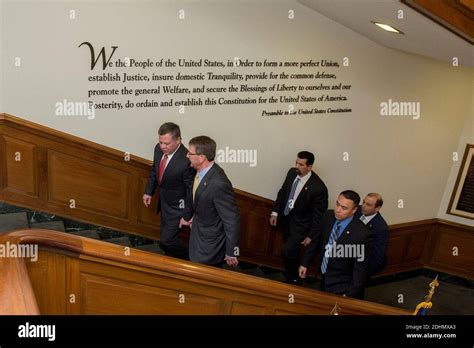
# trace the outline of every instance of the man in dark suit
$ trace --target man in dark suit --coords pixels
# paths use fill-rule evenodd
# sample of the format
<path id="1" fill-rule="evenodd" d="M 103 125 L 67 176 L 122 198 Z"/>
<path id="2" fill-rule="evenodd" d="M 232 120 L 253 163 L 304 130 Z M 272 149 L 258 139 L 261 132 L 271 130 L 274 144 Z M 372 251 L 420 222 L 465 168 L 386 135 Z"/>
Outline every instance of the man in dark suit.
<path id="1" fill-rule="evenodd" d="M 167 255 L 184 259 L 188 259 L 188 247 L 181 242 L 179 234 L 182 226 L 180 222 L 191 219 L 192 213 L 192 186 L 195 170 L 190 166 L 190 162 L 187 156 L 188 149 L 181 143 L 181 135 L 179 126 L 173 123 L 169 122 L 163 124 L 159 129 L 159 142 L 155 147 L 153 165 L 151 169 L 143 200 L 146 207 L 150 205 L 152 197 L 157 187 L 159 194 L 158 213 L 161 212 L 160 219 L 160 246 Z"/>
<path id="2" fill-rule="evenodd" d="M 354 215 L 357 210 L 360 200 L 359 196 L 355 191 L 348 190 L 341 192 L 337 199 L 334 211 L 329 209 L 322 218 L 323 233 L 313 240 L 303 256 L 299 272 L 301 279 L 306 277 L 307 269 L 316 255 L 322 250 L 321 258 L 319 263 L 322 277 L 321 284 L 321 290 L 350 297 L 363 298 L 364 289 L 369 276 L 370 268 L 370 259 L 372 247 L 372 233 L 359 219 L 355 219 Z"/>
<path id="3" fill-rule="evenodd" d="M 277 196 L 270 219 L 270 224 L 275 227 L 278 223 L 282 225 L 284 239 L 283 254 L 285 269 L 284 274 L 288 283 L 296 284 L 300 284 L 301 280 L 298 276 L 299 257 L 300 251 L 302 245 L 306 246 L 321 233 L 321 218 L 328 206 L 328 192 L 326 186 L 316 173 L 312 170 L 315 158 L 311 152 L 306 151 L 302 151 L 298 153 L 296 160 L 296 166 L 288 171 L 286 178 Z"/>
<path id="4" fill-rule="evenodd" d="M 193 215 L 191 220 L 184 224 L 191 224 L 191 233 L 189 251 L 191 261 L 219 267 L 225 262 L 230 266 L 237 266 L 238 262 L 240 231 L 240 214 L 236 204 L 232 185 L 222 168 L 214 162 L 216 151 L 216 142 L 207 136 L 199 136 L 190 140 L 188 157 L 192 165 L 197 171 L 193 184 Z"/>
<path id="5" fill-rule="evenodd" d="M 383 199 L 381 195 L 377 193 L 368 193 L 364 199 L 362 204 L 359 208 L 355 215 L 355 218 L 360 219 L 369 229 L 373 231 L 374 236 L 372 260 L 370 266 L 370 275 L 373 276 L 382 271 L 386 264 L 386 257 L 389 235 L 389 229 L 387 223 L 379 212 L 383 204 Z"/>

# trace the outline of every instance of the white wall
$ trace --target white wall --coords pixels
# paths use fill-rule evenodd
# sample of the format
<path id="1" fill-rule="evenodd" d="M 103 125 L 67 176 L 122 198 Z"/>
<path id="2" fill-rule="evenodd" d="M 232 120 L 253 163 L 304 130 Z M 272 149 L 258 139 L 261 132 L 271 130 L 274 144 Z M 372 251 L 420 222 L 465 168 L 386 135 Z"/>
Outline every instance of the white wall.
<path id="1" fill-rule="evenodd" d="M 381 192 L 386 202 L 382 211 L 390 224 L 437 217 L 448 179 L 452 173 L 452 152 L 459 148 L 461 134 L 466 132 L 466 119 L 471 113 L 472 86 L 471 79 L 473 70 L 385 48 L 293 1 L 95 1 L 45 1 L 6 2 L 4 61 L 21 55 L 23 64 L 20 69 L 7 65 L 5 69 L 4 111 L 105 145 L 151 159 L 158 126 L 166 120 L 180 124 L 185 142 L 194 136 L 204 134 L 213 137 L 221 148 L 257 149 L 258 165 L 252 169 L 246 164 L 222 164 L 236 188 L 274 199 L 288 168 L 293 165 L 296 153 L 303 149 L 314 151 L 317 159 L 316 170 L 328 185 L 332 205 L 338 192 L 350 188 L 362 194 L 371 191 Z M 268 58 L 276 60 L 338 59 L 350 57 L 350 66 L 339 70 L 341 80 L 354 85 L 349 95 L 353 113 L 309 117 L 261 118 L 261 106 L 247 105 L 189 108 L 185 114 L 179 114 L 178 109 L 137 109 L 130 111 L 99 112 L 94 120 L 54 116 L 54 103 L 63 100 L 84 100 L 88 86 L 87 77 L 90 72 L 88 50 L 76 47 L 83 41 L 89 41 L 100 47 L 119 46 L 118 57 L 191 58 L 232 59 L 236 56 L 252 60 Z M 417 120 L 405 117 L 380 117 L 380 103 L 388 100 L 421 102 L 421 118 Z M 69 20 L 69 9 L 74 9 L 78 15 L 75 20 Z M 179 9 L 186 10 L 186 20 L 178 20 Z M 295 10 L 295 20 L 288 20 L 288 9 Z M 349 161 L 343 161 L 343 152 L 349 152 Z M 404 209 L 398 208 L 399 199 L 403 199 Z"/>
<path id="2" fill-rule="evenodd" d="M 445 191 L 440 206 L 438 217 L 444 219 L 467 225 L 474 226 L 474 220 L 452 215 L 446 213 L 449 203 L 459 171 L 467 144 L 474 144 L 474 73 L 471 76 L 472 91 L 471 100 L 471 110 L 465 120 L 462 134 L 457 149 L 454 151 L 457 152 L 459 160 L 453 162 L 449 175 Z"/>

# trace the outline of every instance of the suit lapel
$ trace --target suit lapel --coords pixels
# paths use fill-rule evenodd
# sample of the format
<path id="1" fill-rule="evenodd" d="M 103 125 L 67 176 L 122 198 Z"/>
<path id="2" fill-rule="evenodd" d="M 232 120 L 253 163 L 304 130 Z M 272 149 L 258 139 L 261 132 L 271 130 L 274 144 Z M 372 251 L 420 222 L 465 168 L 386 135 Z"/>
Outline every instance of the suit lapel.
<path id="1" fill-rule="evenodd" d="M 216 170 L 217 165 L 215 162 L 206 174 L 201 180 L 196 190 L 194 200 L 194 206 L 196 206 L 198 202 L 200 197 L 207 188 L 209 184 L 208 184 L 214 174 Z"/>
<path id="2" fill-rule="evenodd" d="M 305 184 L 299 194 L 295 202 L 295 206 L 301 202 L 302 202 L 306 201 L 304 200 L 306 196 L 309 189 L 310 189 L 314 178 L 313 177 L 313 172 L 311 172 L 311 176 L 310 177 Z"/>
<path id="3" fill-rule="evenodd" d="M 347 240 L 350 236 L 352 232 L 352 229 L 354 225 L 355 217 L 353 217 L 352 221 L 348 224 L 346 228 L 341 234 L 337 241 L 337 244 L 341 244 Z"/>
<path id="4" fill-rule="evenodd" d="M 327 230 L 325 231 L 323 243 L 323 244 L 321 245 L 326 246 L 329 240 L 330 235 L 332 231 L 334 224 L 336 220 L 334 214 L 330 221 L 331 223 L 327 225 Z"/>
<path id="5" fill-rule="evenodd" d="M 377 211 L 377 214 L 368 222 L 367 227 L 371 229 L 373 228 L 373 224 L 376 222 L 379 217 L 379 213 Z"/>
<path id="6" fill-rule="evenodd" d="M 340 244 L 342 243 L 350 237 L 353 224 L 355 218 L 353 218 L 353 219 L 345 229 L 340 235 L 338 239 L 336 240 L 336 244 Z M 330 225 L 329 223 L 328 229 L 324 235 L 323 246 L 327 245 L 331 233 L 333 228 L 336 221 L 336 217 L 332 217 Z"/>
<path id="7" fill-rule="evenodd" d="M 170 161 L 167 165 L 164 171 L 162 180 L 160 184 L 161 185 L 166 181 L 167 175 L 168 174 L 172 172 L 176 165 L 177 161 L 179 161 L 180 157 L 181 157 L 184 146 L 182 143 L 173 155 Z"/>

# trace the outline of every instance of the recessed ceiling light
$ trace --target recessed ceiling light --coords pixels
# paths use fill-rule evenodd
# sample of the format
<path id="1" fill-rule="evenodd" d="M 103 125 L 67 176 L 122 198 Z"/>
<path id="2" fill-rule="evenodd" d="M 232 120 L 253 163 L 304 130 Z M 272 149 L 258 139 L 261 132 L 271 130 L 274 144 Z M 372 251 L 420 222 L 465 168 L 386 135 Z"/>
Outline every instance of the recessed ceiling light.
<path id="1" fill-rule="evenodd" d="M 401 31 L 389 25 L 372 21 L 372 23 L 385 30 L 391 32 L 400 34 L 404 34 Z"/>

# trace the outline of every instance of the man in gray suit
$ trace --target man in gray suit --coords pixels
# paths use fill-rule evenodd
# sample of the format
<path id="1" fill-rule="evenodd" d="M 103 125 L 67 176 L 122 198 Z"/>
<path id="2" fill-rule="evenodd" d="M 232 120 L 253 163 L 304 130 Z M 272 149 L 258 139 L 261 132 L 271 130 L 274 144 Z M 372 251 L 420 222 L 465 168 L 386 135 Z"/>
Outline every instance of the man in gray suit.
<path id="1" fill-rule="evenodd" d="M 181 220 L 181 225 L 191 225 L 191 232 L 189 250 L 190 261 L 196 262 L 214 266 L 221 267 L 224 261 L 230 266 L 237 266 L 238 262 L 240 231 L 240 214 L 236 204 L 232 185 L 222 168 L 214 162 L 216 151 L 216 142 L 207 136 L 199 136 L 190 140 L 188 155 L 192 167 L 196 169 L 197 173 L 194 179 L 193 188 L 193 216 L 190 221 Z"/>

